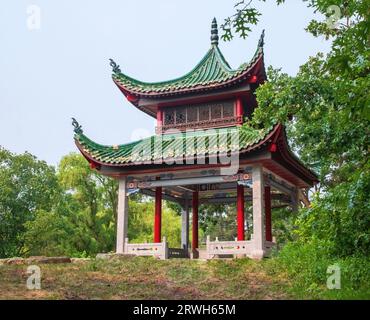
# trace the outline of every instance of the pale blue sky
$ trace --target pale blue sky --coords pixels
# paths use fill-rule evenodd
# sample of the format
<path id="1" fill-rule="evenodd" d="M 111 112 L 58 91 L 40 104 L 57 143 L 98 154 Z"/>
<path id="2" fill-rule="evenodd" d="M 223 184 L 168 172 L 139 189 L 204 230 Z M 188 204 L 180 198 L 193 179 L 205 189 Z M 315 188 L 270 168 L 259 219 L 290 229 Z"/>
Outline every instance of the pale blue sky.
<path id="1" fill-rule="evenodd" d="M 70 118 L 74 115 L 83 127 L 85 134 L 97 142 L 104 144 L 118 144 L 128 142 L 142 134 L 154 132 L 154 119 L 139 111 L 126 101 L 111 79 L 111 70 L 108 59 L 113 58 L 125 73 L 144 81 L 160 81 L 180 76 L 189 71 L 203 56 L 210 47 L 210 24 L 214 16 L 221 22 L 223 18 L 232 13 L 235 1 L 217 0 L 182 0 L 100 1 L 44 0 L 22 1 L 6 0 L 2 2 L 0 16 L 1 59 L 0 64 L 0 145 L 14 152 L 28 151 L 51 164 L 57 164 L 63 155 L 76 150 Z M 263 14 L 259 23 L 247 40 L 237 39 L 227 43 L 221 42 L 220 47 L 232 67 L 236 67 L 252 58 L 262 29 L 266 29 L 265 46 L 265 63 L 293 75 L 309 56 L 328 51 L 330 45 L 322 39 L 316 39 L 303 30 L 314 16 L 312 10 L 305 7 L 302 1 L 294 0 L 279 8 L 271 1 L 259 5 Z M 34 4 L 41 8 L 41 29 L 30 31 L 27 27 L 27 7 Z"/>

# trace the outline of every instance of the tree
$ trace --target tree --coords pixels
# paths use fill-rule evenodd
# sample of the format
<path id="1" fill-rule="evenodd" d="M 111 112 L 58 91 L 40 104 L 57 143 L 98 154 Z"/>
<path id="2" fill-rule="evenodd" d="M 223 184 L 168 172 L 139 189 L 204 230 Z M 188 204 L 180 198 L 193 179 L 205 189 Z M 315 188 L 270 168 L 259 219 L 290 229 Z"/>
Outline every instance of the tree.
<path id="1" fill-rule="evenodd" d="M 50 210 L 53 204 L 58 198 L 60 190 L 57 181 L 54 168 L 48 165 L 43 161 L 38 160 L 32 155 L 27 153 L 16 155 L 4 149 L 0 148 L 0 247 L 0 257 L 17 256 L 28 253 L 24 245 L 25 240 L 24 236 L 25 226 L 25 222 L 34 220 L 37 210 Z"/>
<path id="2" fill-rule="evenodd" d="M 253 119 L 248 125 L 260 127 L 279 122 L 286 124 L 292 147 L 308 165 L 316 169 L 319 174 L 321 183 L 311 208 L 302 211 L 298 221 L 298 235 L 306 240 L 313 238 L 329 240 L 333 245 L 333 253 L 348 255 L 358 252 L 365 253 L 369 245 L 369 201 L 365 191 L 369 183 L 369 167 L 368 152 L 369 148 L 370 60 L 369 1 L 307 0 L 308 5 L 328 18 L 324 21 L 311 21 L 306 30 L 316 36 L 322 36 L 333 41 L 329 55 L 318 54 L 301 67 L 297 76 L 291 77 L 269 67 L 268 76 L 269 81 L 257 89 L 257 100 L 260 107 L 255 109 Z M 239 13 L 234 17 L 236 26 L 243 26 L 257 23 L 259 13 L 251 10 L 253 1 L 249 1 L 246 6 L 250 16 Z M 224 38 L 228 40 L 228 33 L 233 31 L 243 36 L 241 27 L 227 30 Z M 339 17 L 332 14 L 335 11 L 340 13 Z M 237 7 L 245 4 L 242 0 Z"/>
<path id="3" fill-rule="evenodd" d="M 85 251 L 89 254 L 93 254 L 99 252 L 105 252 L 114 250 L 117 209 L 117 202 L 118 184 L 116 180 L 100 175 L 97 171 L 91 170 L 86 160 L 80 155 L 72 153 L 62 158 L 58 168 L 58 180 L 67 198 L 61 205 L 67 204 L 69 208 L 61 207 L 68 212 L 68 217 L 75 230 L 73 235 L 74 247 L 80 252 Z M 62 208 L 55 209 L 60 212 Z M 67 209 L 74 209 L 72 211 Z"/>

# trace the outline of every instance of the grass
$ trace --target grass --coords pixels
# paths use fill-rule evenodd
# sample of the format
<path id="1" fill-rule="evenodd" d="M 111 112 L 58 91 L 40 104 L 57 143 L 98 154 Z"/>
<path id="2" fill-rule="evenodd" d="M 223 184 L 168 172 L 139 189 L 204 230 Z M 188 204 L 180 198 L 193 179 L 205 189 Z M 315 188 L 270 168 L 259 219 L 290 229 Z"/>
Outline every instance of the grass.
<path id="1" fill-rule="evenodd" d="M 27 290 L 26 285 L 27 275 L 27 265 L 0 265 L 0 299 L 152 299 L 188 299 L 192 300 L 205 299 L 221 300 L 226 299 L 263 299 L 267 300 L 286 299 L 370 299 L 367 289 L 357 290 L 350 286 L 346 286 L 341 290 L 327 290 L 326 285 L 326 273 L 324 269 L 323 281 L 313 280 L 301 281 L 304 274 L 308 279 L 307 270 L 303 272 L 306 268 L 302 265 L 302 276 L 297 276 L 290 272 L 288 267 L 281 261 L 275 258 L 256 261 L 248 259 L 218 260 L 205 261 L 184 259 L 175 259 L 164 261 L 148 257 L 127 257 L 122 259 L 104 260 L 92 260 L 66 264 L 47 264 L 39 265 L 42 273 L 41 280 L 41 290 Z"/>
<path id="2" fill-rule="evenodd" d="M 110 261 L 98 260 L 68 264 L 60 264 L 56 265 L 48 264 L 40 265 L 42 274 L 41 281 L 41 290 L 30 290 L 26 289 L 27 271 L 27 265 L 6 265 L 0 266 L 0 299 L 180 299 L 286 299 L 293 298 L 287 293 L 289 285 L 287 279 L 267 274 L 263 263 L 245 259 L 233 260 L 203 261 L 176 259 L 164 261 L 141 257 Z"/>

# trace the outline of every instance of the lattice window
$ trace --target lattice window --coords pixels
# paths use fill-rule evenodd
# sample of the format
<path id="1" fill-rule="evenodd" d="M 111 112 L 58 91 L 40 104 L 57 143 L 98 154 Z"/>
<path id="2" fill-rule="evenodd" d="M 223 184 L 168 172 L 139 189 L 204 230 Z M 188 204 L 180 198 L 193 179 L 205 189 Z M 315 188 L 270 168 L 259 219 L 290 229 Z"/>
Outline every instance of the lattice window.
<path id="1" fill-rule="evenodd" d="M 187 108 L 187 122 L 189 123 L 193 122 L 197 122 L 198 120 L 198 107 L 194 106 L 190 106 L 188 107 Z"/>
<path id="2" fill-rule="evenodd" d="M 180 107 L 182 108 L 177 108 L 176 111 L 176 124 L 182 124 L 186 123 L 186 108 L 184 107 Z"/>
<path id="3" fill-rule="evenodd" d="M 234 103 L 232 102 L 225 102 L 223 105 L 223 118 L 229 117 L 233 117 L 234 115 Z"/>
<path id="4" fill-rule="evenodd" d="M 211 119 L 220 119 L 222 116 L 222 104 L 219 104 L 211 106 Z"/>
<path id="5" fill-rule="evenodd" d="M 232 125 L 235 117 L 234 101 L 228 100 L 230 101 L 212 102 L 202 104 L 171 107 L 166 108 L 163 113 L 163 125 L 169 128 L 190 128 L 214 126 Z"/>
<path id="6" fill-rule="evenodd" d="M 164 113 L 164 124 L 166 125 L 170 125 L 174 124 L 174 110 L 166 110 Z"/>
<path id="7" fill-rule="evenodd" d="M 199 107 L 199 121 L 209 121 L 210 112 L 210 108 L 209 105 L 204 105 Z"/>

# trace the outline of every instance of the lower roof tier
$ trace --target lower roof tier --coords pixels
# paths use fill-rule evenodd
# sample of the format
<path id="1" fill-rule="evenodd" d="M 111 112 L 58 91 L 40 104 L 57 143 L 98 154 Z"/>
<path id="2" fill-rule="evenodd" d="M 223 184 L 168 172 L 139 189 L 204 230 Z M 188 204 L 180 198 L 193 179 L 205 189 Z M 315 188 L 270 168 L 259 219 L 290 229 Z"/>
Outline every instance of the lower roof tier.
<path id="1" fill-rule="evenodd" d="M 75 142 L 79 150 L 90 163 L 91 167 L 99 170 L 103 167 L 123 174 L 133 169 L 139 171 L 154 167 L 168 169 L 169 165 L 176 166 L 180 163 L 188 164 L 190 159 L 192 164 L 203 163 L 217 164 L 224 165 L 223 156 L 237 155 L 241 160 L 250 157 L 264 151 L 272 154 L 277 159 L 297 172 L 308 185 L 312 185 L 318 181 L 316 174 L 310 170 L 290 151 L 283 126 L 279 124 L 269 128 L 256 129 L 245 126 L 239 126 L 227 128 L 201 130 L 152 136 L 135 142 L 119 145 L 101 145 L 96 143 L 83 134 L 81 126 L 75 126 Z"/>

